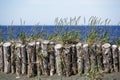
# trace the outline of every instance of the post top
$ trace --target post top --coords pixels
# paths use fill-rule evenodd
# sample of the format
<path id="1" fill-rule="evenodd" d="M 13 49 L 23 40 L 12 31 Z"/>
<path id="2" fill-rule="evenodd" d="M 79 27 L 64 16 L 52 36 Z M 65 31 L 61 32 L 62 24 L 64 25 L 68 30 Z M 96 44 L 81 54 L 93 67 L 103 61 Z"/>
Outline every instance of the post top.
<path id="1" fill-rule="evenodd" d="M 44 40 L 43 43 L 44 44 L 49 44 L 49 41 L 48 40 Z"/>
<path id="2" fill-rule="evenodd" d="M 35 42 L 31 42 L 27 44 L 30 46 L 34 46 L 35 44 Z"/>
<path id="3" fill-rule="evenodd" d="M 76 46 L 79 47 L 77 46 L 82 46 L 82 43 L 77 43 Z"/>
<path id="4" fill-rule="evenodd" d="M 59 49 L 63 47 L 62 44 L 56 44 L 55 47 L 55 49 Z"/>
<path id="5" fill-rule="evenodd" d="M 72 47 L 75 47 L 75 44 L 73 44 Z"/>
<path id="6" fill-rule="evenodd" d="M 112 48 L 117 48 L 117 45 L 112 45 Z"/>
<path id="7" fill-rule="evenodd" d="M 21 45 L 21 47 L 25 47 L 27 45 Z"/>
<path id="8" fill-rule="evenodd" d="M 22 44 L 18 43 L 16 44 L 16 48 L 19 47 L 21 47 Z"/>
<path id="9" fill-rule="evenodd" d="M 108 43 L 106 43 L 101 46 L 104 48 L 109 48 L 111 45 Z"/>
<path id="10" fill-rule="evenodd" d="M 120 51 L 120 47 L 118 47 L 119 52 Z"/>
<path id="11" fill-rule="evenodd" d="M 35 43 L 39 45 L 40 43 L 41 42 L 37 42 Z"/>
<path id="12" fill-rule="evenodd" d="M 54 42 L 50 42 L 51 45 L 54 45 L 56 43 Z"/>
<path id="13" fill-rule="evenodd" d="M 83 48 L 88 47 L 88 44 L 84 44 L 83 47 Z"/>
<path id="14" fill-rule="evenodd" d="M 2 45 L 5 47 L 7 47 L 11 45 L 11 43 L 9 42 L 7 42 Z"/>

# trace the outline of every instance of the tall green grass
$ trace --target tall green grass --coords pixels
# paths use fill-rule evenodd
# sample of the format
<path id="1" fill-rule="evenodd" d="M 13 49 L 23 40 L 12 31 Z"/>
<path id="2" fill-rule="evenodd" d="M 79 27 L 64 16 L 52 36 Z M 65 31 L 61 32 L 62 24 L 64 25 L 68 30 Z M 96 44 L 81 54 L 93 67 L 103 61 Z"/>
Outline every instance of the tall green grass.
<path id="1" fill-rule="evenodd" d="M 35 24 L 31 31 L 31 34 L 26 33 L 24 30 L 19 30 L 22 32 L 16 35 L 18 36 L 18 37 L 21 42 L 24 43 L 30 41 L 34 41 L 32 40 L 36 41 L 40 39 L 47 39 L 47 40 L 59 42 L 65 44 L 72 43 L 76 43 L 80 41 L 83 42 L 91 44 L 96 43 L 101 43 L 108 42 L 108 37 L 109 39 L 108 35 L 107 30 L 103 30 L 102 32 L 102 29 L 100 35 L 97 30 L 96 31 L 97 27 L 97 26 L 101 26 L 101 25 L 105 26 L 110 24 L 111 20 L 107 18 L 105 19 L 100 18 L 95 16 L 92 16 L 88 19 L 84 18 L 86 17 L 77 16 L 79 17 L 74 16 L 76 17 L 69 17 L 71 18 L 65 17 L 67 18 L 61 18 L 59 17 L 55 18 L 54 25 L 55 23 L 55 28 L 53 32 L 52 33 L 48 33 L 48 31 L 44 29 L 44 25 L 42 28 L 38 33 L 37 31 L 39 24 L 40 23 Z M 82 35 L 78 29 L 77 28 L 78 25 L 82 24 L 81 22 L 83 22 L 83 26 L 84 25 L 88 25 L 89 29 L 88 34 L 86 30 L 85 34 L 87 34 L 85 39 L 82 41 L 80 37 L 80 35 Z M 10 26 L 8 26 L 8 41 L 13 40 L 14 36 L 13 37 L 13 32 L 12 32 L 14 27 L 13 26 L 13 21 L 12 21 Z M 25 21 L 22 20 L 22 18 L 20 18 L 20 25 L 25 25 Z M 75 28 L 71 30 L 70 30 L 70 26 L 72 26 Z M 1 36 L 2 37 L 2 30 L 0 30 L 0 34 Z M 3 39 L 1 38 L 1 40 Z"/>

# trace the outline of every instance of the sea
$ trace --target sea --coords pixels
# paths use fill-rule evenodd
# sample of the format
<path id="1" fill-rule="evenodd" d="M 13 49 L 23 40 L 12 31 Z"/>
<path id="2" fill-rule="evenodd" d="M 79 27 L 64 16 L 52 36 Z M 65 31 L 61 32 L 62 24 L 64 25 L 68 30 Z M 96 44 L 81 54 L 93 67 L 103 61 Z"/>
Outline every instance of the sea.
<path id="1" fill-rule="evenodd" d="M 89 33 L 91 29 L 96 30 L 98 33 L 100 38 L 103 32 L 104 32 L 108 33 L 107 34 L 109 42 L 110 41 L 112 42 L 110 43 L 115 43 L 118 39 L 120 36 L 120 26 L 115 25 L 103 26 L 87 26 L 89 25 L 81 26 L 63 26 L 47 25 L 41 25 L 37 26 L 31 25 L 11 25 L 13 26 L 7 25 L 1 25 L 0 28 L 0 36 L 2 36 L 4 40 L 7 40 L 9 35 L 12 35 L 12 39 L 19 39 L 18 34 L 23 33 L 21 32 L 25 33 L 29 34 L 29 35 L 34 33 L 36 34 L 40 32 L 42 30 L 49 34 L 54 32 L 56 31 L 57 33 L 57 29 L 59 31 L 64 30 L 62 31 L 72 30 L 76 30 L 80 32 L 80 38 L 81 40 L 85 40 Z"/>

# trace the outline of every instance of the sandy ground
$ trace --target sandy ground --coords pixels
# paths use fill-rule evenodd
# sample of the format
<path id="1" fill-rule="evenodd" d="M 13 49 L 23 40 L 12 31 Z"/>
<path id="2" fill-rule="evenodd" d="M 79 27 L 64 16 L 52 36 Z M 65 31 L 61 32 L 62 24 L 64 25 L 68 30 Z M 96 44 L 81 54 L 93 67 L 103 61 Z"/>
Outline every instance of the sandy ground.
<path id="1" fill-rule="evenodd" d="M 8 74 L 0 73 L 0 80 L 84 80 L 88 80 L 88 78 L 85 78 L 83 74 L 83 76 L 74 75 L 76 76 L 67 77 L 63 76 L 59 76 L 55 75 L 51 77 L 49 76 L 50 77 L 46 76 L 42 76 L 38 79 L 38 77 L 29 78 L 25 76 L 23 76 L 17 79 L 15 74 Z M 97 80 L 120 80 L 120 72 L 116 73 L 106 74 L 102 77 L 100 77 L 102 78 Z"/>

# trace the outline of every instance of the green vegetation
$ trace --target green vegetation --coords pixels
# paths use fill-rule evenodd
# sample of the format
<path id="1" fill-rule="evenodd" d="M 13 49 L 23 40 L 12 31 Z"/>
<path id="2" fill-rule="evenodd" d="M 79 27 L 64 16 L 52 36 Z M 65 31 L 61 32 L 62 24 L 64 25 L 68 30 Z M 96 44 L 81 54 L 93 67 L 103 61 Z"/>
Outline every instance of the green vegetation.
<path id="1" fill-rule="evenodd" d="M 39 24 L 40 23 L 35 24 L 35 25 L 32 29 L 31 34 L 29 34 L 23 30 L 20 30 L 20 33 L 18 34 L 17 35 L 19 39 L 22 43 L 27 43 L 25 42 L 34 41 L 32 40 L 36 41 L 40 39 L 47 39 L 47 40 L 59 42 L 65 44 L 70 44 L 79 42 L 79 41 L 91 44 L 96 43 L 103 43 L 108 42 L 108 37 L 109 39 L 108 35 L 110 35 L 105 31 L 107 30 L 104 30 L 100 29 L 102 30 L 97 31 L 97 26 L 102 25 L 106 26 L 106 25 L 110 24 L 111 20 L 107 18 L 103 20 L 101 18 L 94 16 L 92 16 L 88 19 L 87 20 L 84 16 L 83 19 L 83 21 L 81 21 L 82 17 L 80 16 L 76 17 L 75 15 L 75 17 L 65 18 L 61 18 L 57 17 L 54 22 L 55 22 L 55 27 L 54 32 L 50 33 L 48 33 L 48 31 L 44 29 L 44 25 L 42 28 L 38 33 L 37 31 Z M 79 30 L 77 29 L 77 25 L 82 22 L 83 22 L 83 25 L 86 25 L 88 22 L 89 27 L 89 31 L 87 32 L 86 30 L 85 34 L 87 34 L 84 40 L 81 40 L 80 36 L 81 34 Z M 12 21 L 10 26 L 8 26 L 8 39 L 9 41 L 13 39 L 14 38 L 13 34 L 12 30 L 13 32 L 13 21 Z M 20 18 L 20 25 L 25 25 L 25 21 L 22 20 L 22 18 Z M 1 35 L 0 39 L 3 40 L 2 34 L 2 30 L 0 30 L 0 37 Z M 70 28 L 71 25 L 72 27 L 73 25 L 74 29 Z M 119 40 L 115 43 L 119 44 Z M 100 33 L 98 32 L 100 31 Z"/>

